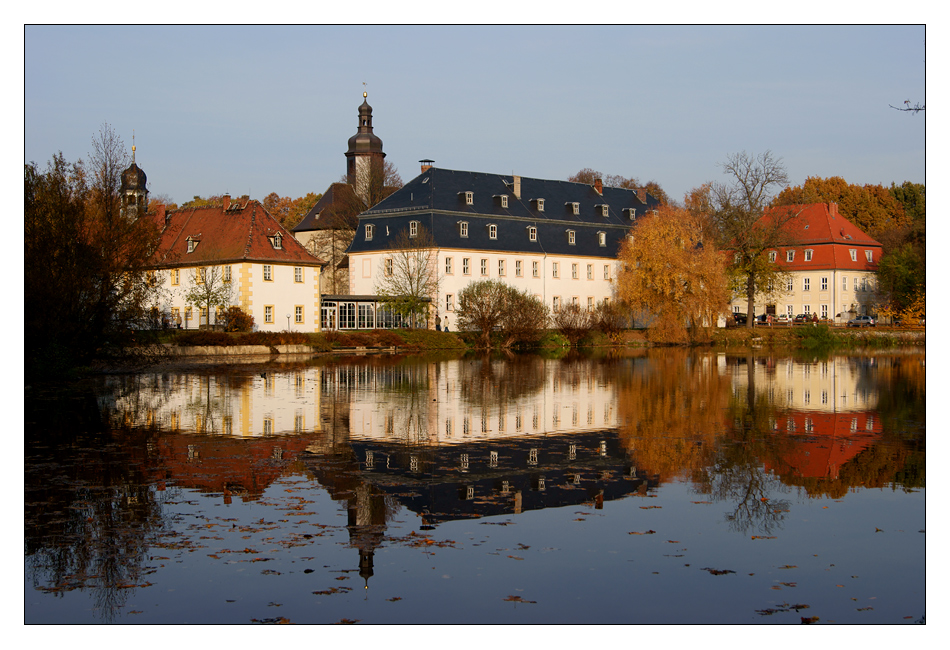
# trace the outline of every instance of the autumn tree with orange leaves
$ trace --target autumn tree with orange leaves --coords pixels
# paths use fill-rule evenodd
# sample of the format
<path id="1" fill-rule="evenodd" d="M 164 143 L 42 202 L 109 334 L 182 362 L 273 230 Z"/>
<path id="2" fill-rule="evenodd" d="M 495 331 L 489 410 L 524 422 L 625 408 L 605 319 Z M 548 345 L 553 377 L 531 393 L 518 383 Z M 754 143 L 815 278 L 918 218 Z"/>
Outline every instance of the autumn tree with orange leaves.
<path id="1" fill-rule="evenodd" d="M 715 325 L 720 315 L 725 312 L 730 297 L 724 260 L 713 241 L 702 239 L 702 217 L 681 208 L 662 207 L 656 214 L 640 218 L 628 239 L 621 246 L 619 258 L 623 266 L 618 278 L 618 296 L 632 307 L 656 316 L 650 327 L 650 338 L 657 342 L 697 341 L 708 336 L 708 328 Z"/>

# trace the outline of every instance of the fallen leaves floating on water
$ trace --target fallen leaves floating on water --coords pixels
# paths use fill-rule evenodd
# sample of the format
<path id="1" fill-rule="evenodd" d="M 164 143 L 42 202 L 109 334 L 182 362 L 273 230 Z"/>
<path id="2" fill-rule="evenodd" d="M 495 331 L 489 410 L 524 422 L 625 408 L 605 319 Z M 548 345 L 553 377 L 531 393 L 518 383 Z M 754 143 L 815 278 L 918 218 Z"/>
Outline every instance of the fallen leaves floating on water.
<path id="1" fill-rule="evenodd" d="M 275 618 L 255 619 L 251 619 L 251 622 L 262 624 L 290 624 L 290 620 L 285 617 L 273 617 Z"/>
<path id="2" fill-rule="evenodd" d="M 385 599 L 390 602 L 393 602 L 398 601 L 403 599 L 400 597 L 393 597 L 391 598 Z"/>
<path id="3" fill-rule="evenodd" d="M 690 503 L 697 504 L 710 504 L 713 502 L 709 501 L 693 501 Z"/>
<path id="4" fill-rule="evenodd" d="M 654 534 L 657 532 L 653 530 L 649 530 L 644 532 L 639 532 L 631 531 L 633 532 L 628 532 L 629 535 L 645 535 Z"/>
<path id="5" fill-rule="evenodd" d="M 776 537 L 774 536 L 764 536 L 754 535 L 750 537 L 752 540 L 759 539 L 776 539 Z"/>
<path id="6" fill-rule="evenodd" d="M 801 617 L 801 620 L 802 624 L 810 624 L 818 622 L 820 620 L 818 616 L 815 616 L 811 617 Z"/>
<path id="7" fill-rule="evenodd" d="M 512 559 L 519 560 L 523 560 L 524 558 L 516 556 L 510 555 L 507 556 L 507 557 Z"/>
<path id="8" fill-rule="evenodd" d="M 873 607 L 868 606 L 868 607 L 857 608 L 856 611 L 864 611 L 873 610 Z"/>
<path id="9" fill-rule="evenodd" d="M 536 601 L 528 600 L 523 599 L 522 597 L 518 596 L 509 595 L 504 601 L 524 603 L 531 604 L 536 604 Z"/>
<path id="10" fill-rule="evenodd" d="M 708 571 L 711 575 L 718 575 L 731 574 L 736 572 L 732 570 L 722 570 L 706 567 L 705 566 L 702 570 Z"/>
<path id="11" fill-rule="evenodd" d="M 640 509 L 659 509 L 663 507 L 661 506 L 652 505 L 650 506 L 640 506 Z"/>
<path id="12" fill-rule="evenodd" d="M 342 618 L 341 620 L 336 623 L 339 624 L 354 624 L 360 622 L 361 619 L 352 619 Z"/>
<path id="13" fill-rule="evenodd" d="M 756 612 L 763 616 L 769 616 L 778 613 L 785 613 L 793 610 L 797 612 L 803 609 L 808 609 L 810 606 L 806 604 L 796 604 L 792 605 L 788 603 L 783 603 L 775 608 L 769 608 L 760 610 L 756 610 Z M 816 616 L 815 618 L 816 622 L 818 620 Z"/>
<path id="14" fill-rule="evenodd" d="M 797 568 L 797 565 L 784 565 L 780 567 L 777 568 L 782 569 L 792 569 Z"/>
<path id="15" fill-rule="evenodd" d="M 334 587 L 327 590 L 317 591 L 311 592 L 316 595 L 329 595 L 337 593 L 344 593 L 352 590 L 352 588 L 346 587 Z"/>

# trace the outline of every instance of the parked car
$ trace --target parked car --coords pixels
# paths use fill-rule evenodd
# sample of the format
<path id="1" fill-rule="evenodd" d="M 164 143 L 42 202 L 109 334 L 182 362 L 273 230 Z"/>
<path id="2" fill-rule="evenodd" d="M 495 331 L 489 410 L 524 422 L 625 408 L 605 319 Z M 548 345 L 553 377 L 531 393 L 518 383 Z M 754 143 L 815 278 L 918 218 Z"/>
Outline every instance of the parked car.
<path id="1" fill-rule="evenodd" d="M 806 314 L 799 314 L 794 317 L 793 322 L 796 323 L 803 323 L 812 321 L 810 315 Z"/>
<path id="2" fill-rule="evenodd" d="M 768 322 L 768 318 L 769 318 L 768 314 L 761 314 L 755 318 L 757 324 L 767 324 Z"/>
<path id="3" fill-rule="evenodd" d="M 780 314 L 772 320 L 780 324 L 787 324 L 791 321 L 791 317 L 787 314 Z"/>
<path id="4" fill-rule="evenodd" d="M 875 321 L 872 317 L 865 315 L 861 316 L 858 316 L 848 321 L 847 325 L 850 327 L 859 327 L 866 326 L 875 327 Z"/>
<path id="5" fill-rule="evenodd" d="M 745 325 L 747 322 L 747 313 L 736 312 L 732 314 L 732 315 L 736 324 L 739 325 Z"/>

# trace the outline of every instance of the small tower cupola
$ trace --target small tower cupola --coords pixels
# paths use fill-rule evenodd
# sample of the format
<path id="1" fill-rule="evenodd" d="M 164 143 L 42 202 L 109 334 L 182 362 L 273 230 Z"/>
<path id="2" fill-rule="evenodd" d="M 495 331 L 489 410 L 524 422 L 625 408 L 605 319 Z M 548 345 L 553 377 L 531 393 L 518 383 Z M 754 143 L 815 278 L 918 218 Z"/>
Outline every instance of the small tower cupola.
<path id="1" fill-rule="evenodd" d="M 121 209 L 122 215 L 130 219 L 135 219 L 145 214 L 147 209 L 147 175 L 135 164 L 135 154 L 136 148 L 133 143 L 132 150 L 132 161 L 129 167 L 122 173 L 120 193 L 122 202 Z"/>
<path id="2" fill-rule="evenodd" d="M 382 170 L 382 161 L 385 156 L 382 140 L 373 133 L 372 118 L 372 108 L 367 101 L 367 93 L 363 92 L 364 100 L 358 109 L 359 119 L 357 133 L 348 139 L 348 149 L 345 155 L 347 159 L 347 181 L 362 198 L 366 197 L 371 169 L 376 165 Z"/>

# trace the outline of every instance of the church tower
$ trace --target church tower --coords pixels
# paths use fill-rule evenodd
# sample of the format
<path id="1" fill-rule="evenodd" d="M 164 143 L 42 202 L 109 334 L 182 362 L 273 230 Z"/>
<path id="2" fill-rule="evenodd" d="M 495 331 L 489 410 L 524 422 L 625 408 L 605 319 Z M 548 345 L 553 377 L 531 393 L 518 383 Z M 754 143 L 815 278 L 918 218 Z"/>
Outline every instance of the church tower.
<path id="1" fill-rule="evenodd" d="M 135 154 L 136 148 L 133 143 L 132 150 L 132 164 L 121 174 L 121 187 L 120 191 L 121 201 L 121 214 L 132 221 L 145 214 L 147 209 L 147 197 L 148 191 L 146 186 L 147 180 L 146 174 L 135 164 Z"/>
<path id="2" fill-rule="evenodd" d="M 367 93 L 363 92 L 364 100 L 359 109 L 359 123 L 357 133 L 349 138 L 346 155 L 347 161 L 347 182 L 366 203 L 370 203 L 369 191 L 372 186 L 377 185 L 381 188 L 383 180 L 383 160 L 386 154 L 382 151 L 382 140 L 373 133 L 372 118 L 372 108 L 367 102 Z"/>

